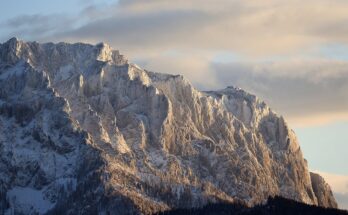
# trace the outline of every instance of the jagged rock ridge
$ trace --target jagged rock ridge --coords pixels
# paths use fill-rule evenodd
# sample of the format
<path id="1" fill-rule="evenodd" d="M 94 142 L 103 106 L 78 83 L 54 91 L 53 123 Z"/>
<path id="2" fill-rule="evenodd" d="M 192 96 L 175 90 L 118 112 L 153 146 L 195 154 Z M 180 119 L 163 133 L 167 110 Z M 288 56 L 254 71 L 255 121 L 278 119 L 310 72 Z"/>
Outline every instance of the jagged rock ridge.
<path id="1" fill-rule="evenodd" d="M 14 38 L 0 45 L 0 211 L 7 214 L 16 213 L 41 213 L 92 214 L 109 212 L 113 214 L 149 213 L 172 208 L 201 206 L 209 202 L 232 202 L 241 200 L 250 205 L 266 201 L 269 196 L 278 195 L 306 203 L 329 207 L 338 207 L 328 186 L 323 186 L 323 180 L 312 180 L 294 132 L 289 128 L 283 118 L 272 111 L 264 102 L 238 88 L 230 87 L 219 91 L 203 92 L 197 91 L 183 76 L 162 74 L 146 71 L 131 63 L 117 51 L 112 50 L 107 44 L 102 43 L 95 46 L 86 44 L 48 43 L 24 42 Z"/>

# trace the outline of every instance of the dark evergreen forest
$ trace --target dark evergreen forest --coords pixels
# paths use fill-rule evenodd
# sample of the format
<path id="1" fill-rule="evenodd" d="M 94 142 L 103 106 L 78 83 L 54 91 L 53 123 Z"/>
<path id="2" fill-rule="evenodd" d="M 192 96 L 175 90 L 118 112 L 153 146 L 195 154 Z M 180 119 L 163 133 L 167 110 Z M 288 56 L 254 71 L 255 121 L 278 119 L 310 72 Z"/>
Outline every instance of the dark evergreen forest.
<path id="1" fill-rule="evenodd" d="M 217 215 L 348 215 L 348 211 L 341 210 L 329 208 L 325 208 L 306 204 L 287 199 L 280 197 L 270 197 L 265 205 L 258 205 L 254 207 L 250 208 L 241 203 L 232 204 L 228 203 L 224 203 L 208 204 L 202 208 L 184 209 L 177 209 L 169 211 L 162 212 L 157 214 L 158 215 Z"/>

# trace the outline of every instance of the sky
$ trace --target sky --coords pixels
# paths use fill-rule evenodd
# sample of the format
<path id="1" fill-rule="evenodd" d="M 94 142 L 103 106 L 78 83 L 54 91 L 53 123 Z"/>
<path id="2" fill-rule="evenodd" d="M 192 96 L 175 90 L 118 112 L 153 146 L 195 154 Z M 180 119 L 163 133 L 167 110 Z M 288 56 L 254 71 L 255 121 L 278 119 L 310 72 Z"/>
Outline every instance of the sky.
<path id="1" fill-rule="evenodd" d="M 44 42 L 82 42 L 93 43 L 106 42 L 126 56 L 133 62 L 149 70 L 165 73 L 182 74 L 197 88 L 201 90 L 221 89 L 231 85 L 240 87 L 256 95 L 267 102 L 277 113 L 283 115 L 298 136 L 302 150 L 311 170 L 321 173 L 332 187 L 340 206 L 348 209 L 348 138 L 346 134 L 348 127 L 348 2 L 344 0 L 267 0 L 255 0 L 251 1 L 237 0 L 107 0 L 80 0 L 58 1 L 34 0 L 0 0 L 0 41 L 4 42 L 14 36 L 24 40 Z"/>

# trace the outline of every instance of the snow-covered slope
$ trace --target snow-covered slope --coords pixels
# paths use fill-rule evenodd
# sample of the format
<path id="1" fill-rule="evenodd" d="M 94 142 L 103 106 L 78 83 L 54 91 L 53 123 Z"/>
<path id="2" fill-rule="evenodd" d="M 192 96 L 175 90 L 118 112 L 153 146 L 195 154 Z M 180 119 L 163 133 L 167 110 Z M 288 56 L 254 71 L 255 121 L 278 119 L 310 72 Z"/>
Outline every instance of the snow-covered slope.
<path id="1" fill-rule="evenodd" d="M 94 46 L 86 44 L 48 43 L 24 42 L 13 38 L 0 46 L 0 211 L 8 214 L 23 213 L 28 214 L 33 213 L 102 214 L 108 212 L 115 214 L 150 213 L 175 207 L 198 207 L 208 202 L 225 201 L 230 202 L 242 200 L 251 205 L 265 201 L 267 197 L 277 195 L 307 203 L 330 207 L 337 207 L 329 187 L 313 184 L 296 137 L 282 117 L 274 113 L 264 102 L 238 88 L 230 87 L 219 91 L 203 92 L 197 91 L 183 76 L 162 74 L 146 71 L 128 62 L 126 58 L 103 43 Z"/>

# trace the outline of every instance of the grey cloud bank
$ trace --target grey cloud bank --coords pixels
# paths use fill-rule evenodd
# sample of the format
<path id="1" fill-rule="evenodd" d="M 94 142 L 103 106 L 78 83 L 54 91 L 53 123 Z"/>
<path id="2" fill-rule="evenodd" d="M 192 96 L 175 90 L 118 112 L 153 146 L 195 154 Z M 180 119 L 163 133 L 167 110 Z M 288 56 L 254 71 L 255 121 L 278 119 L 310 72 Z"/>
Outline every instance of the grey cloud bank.
<path id="1" fill-rule="evenodd" d="M 54 34 L 46 35 L 39 39 L 70 40 L 81 40 L 98 41 L 102 39 L 114 44 L 118 44 L 127 48 L 141 49 L 139 45 L 151 47 L 156 50 L 187 47 L 213 49 L 231 49 L 251 55 L 291 53 L 310 48 L 310 46 L 324 44 L 333 40 L 339 42 L 346 42 L 346 21 L 348 17 L 345 9 L 348 8 L 348 3 L 338 0 L 334 1 L 312 0 L 304 2 L 296 0 L 291 2 L 285 1 L 254 1 L 250 2 L 221 0 L 217 1 L 169 1 L 121 1 L 107 7 L 90 5 L 71 18 L 63 14 L 55 22 L 73 19 L 81 25 L 75 26 L 56 26 Z M 16 21 L 17 30 L 21 29 L 27 20 L 20 16 L 10 22 Z M 43 19 L 33 20 L 32 25 L 44 22 L 50 17 Z M 24 33 L 18 36 L 29 36 Z"/>
<path id="2" fill-rule="evenodd" d="M 330 119 L 346 117 L 345 113 L 348 108 L 348 63 L 335 61 L 301 61 L 299 62 L 271 63 L 255 64 L 240 64 L 236 63 L 226 64 L 215 64 L 212 66 L 218 81 L 222 85 L 235 85 L 248 90 L 258 95 L 272 104 L 275 109 L 285 114 L 296 123 L 306 123 L 305 119 L 309 121 L 311 116 L 319 117 L 325 122 Z"/>

